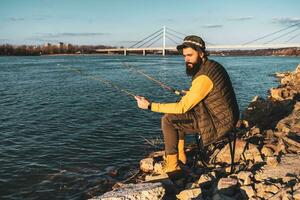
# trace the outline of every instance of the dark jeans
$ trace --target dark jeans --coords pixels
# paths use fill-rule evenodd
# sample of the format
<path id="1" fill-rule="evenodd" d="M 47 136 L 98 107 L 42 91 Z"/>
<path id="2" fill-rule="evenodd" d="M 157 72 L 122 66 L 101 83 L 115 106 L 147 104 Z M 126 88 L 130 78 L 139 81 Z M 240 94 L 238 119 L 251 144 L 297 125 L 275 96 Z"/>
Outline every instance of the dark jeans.
<path id="1" fill-rule="evenodd" d="M 162 129 L 164 137 L 166 155 L 175 154 L 179 153 L 178 152 L 178 148 L 177 147 L 179 138 L 180 139 L 184 139 L 184 134 L 187 133 L 195 133 L 199 132 L 198 128 L 197 127 L 197 121 L 193 112 L 186 112 L 188 113 L 180 114 L 165 114 L 162 118 Z"/>

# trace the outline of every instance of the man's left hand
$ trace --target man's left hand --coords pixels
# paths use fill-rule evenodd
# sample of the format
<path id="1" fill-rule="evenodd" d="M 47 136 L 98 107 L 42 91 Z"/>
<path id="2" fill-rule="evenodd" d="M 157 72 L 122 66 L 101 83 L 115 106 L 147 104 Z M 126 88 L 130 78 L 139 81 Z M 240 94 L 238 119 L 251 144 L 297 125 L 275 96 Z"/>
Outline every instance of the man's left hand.
<path id="1" fill-rule="evenodd" d="M 149 104 L 150 106 L 150 101 L 145 98 L 146 97 L 139 96 L 135 96 L 135 98 L 137 102 L 139 108 L 144 109 L 148 109 Z"/>

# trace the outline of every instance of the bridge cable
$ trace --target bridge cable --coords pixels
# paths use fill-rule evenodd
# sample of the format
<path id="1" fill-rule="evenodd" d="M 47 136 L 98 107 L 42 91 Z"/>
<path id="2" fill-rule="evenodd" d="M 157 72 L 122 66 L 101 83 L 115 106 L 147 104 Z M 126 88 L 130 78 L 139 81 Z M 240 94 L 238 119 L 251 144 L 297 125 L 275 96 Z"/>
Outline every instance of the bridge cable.
<path id="1" fill-rule="evenodd" d="M 174 30 L 173 29 L 167 28 L 168 29 L 176 33 L 180 34 L 184 36 L 188 36 L 187 35 Z M 205 42 L 205 43 L 211 45 L 215 46 L 216 44 L 206 41 Z M 181 40 L 183 40 L 182 38 Z"/>
<path id="2" fill-rule="evenodd" d="M 300 35 L 300 32 L 290 38 L 286 41 L 284 42 L 286 43 L 292 40 Z"/>
<path id="3" fill-rule="evenodd" d="M 174 40 L 167 35 L 166 34 L 166 38 L 167 38 L 173 42 L 177 45 L 180 44 Z"/>
<path id="4" fill-rule="evenodd" d="M 152 36 L 157 34 L 159 32 L 163 30 L 162 28 L 160 29 L 159 30 L 155 32 L 143 39 L 131 46 L 128 48 L 131 48 L 142 42 L 143 42 L 148 39 L 152 37 Z"/>
<path id="5" fill-rule="evenodd" d="M 184 36 L 184 37 L 188 35 L 187 34 L 181 33 L 170 28 L 167 27 L 165 28 L 173 32 Z"/>
<path id="6" fill-rule="evenodd" d="M 183 38 L 176 35 L 172 33 L 167 31 L 168 34 L 172 35 L 172 36 L 177 38 L 181 40 L 183 40 Z"/>
<path id="7" fill-rule="evenodd" d="M 132 48 L 138 44 L 144 41 L 145 40 L 146 40 L 157 33 L 163 30 L 162 28 L 160 29 L 159 30 L 155 32 L 143 39 L 129 47 L 130 48 Z"/>
<path id="8" fill-rule="evenodd" d="M 136 48 L 138 48 L 142 47 L 142 46 L 147 44 L 148 43 L 152 41 L 158 37 L 160 37 L 162 33 L 161 31 L 158 35 L 154 36 L 155 37 L 151 36 L 154 37 L 149 40 L 143 43 Z"/>
<path id="9" fill-rule="evenodd" d="M 298 30 L 299 30 L 298 26 L 297 28 L 293 30 L 288 32 L 289 33 L 284 33 L 275 38 L 268 41 L 263 44 L 267 44 L 273 41 L 285 36 Z"/>
<path id="10" fill-rule="evenodd" d="M 163 36 L 159 37 L 157 38 L 159 39 L 157 39 L 149 45 L 146 47 L 149 47 L 161 39 L 162 39 Z M 159 34 L 159 36 L 160 36 L 160 35 Z"/>
<path id="11" fill-rule="evenodd" d="M 283 31 L 295 26 L 300 24 L 300 22 L 292 25 L 291 25 L 279 30 L 268 34 L 254 40 L 247 42 L 243 44 L 242 45 L 242 46 L 252 43 L 265 38 L 275 34 Z"/>

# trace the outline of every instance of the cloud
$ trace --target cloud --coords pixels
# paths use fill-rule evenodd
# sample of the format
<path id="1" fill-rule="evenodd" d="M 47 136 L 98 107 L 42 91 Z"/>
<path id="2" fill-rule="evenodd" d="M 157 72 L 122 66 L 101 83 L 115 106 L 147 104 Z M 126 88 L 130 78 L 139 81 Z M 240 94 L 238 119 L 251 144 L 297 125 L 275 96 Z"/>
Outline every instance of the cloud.
<path id="1" fill-rule="evenodd" d="M 35 20 L 42 20 L 40 21 L 45 20 L 46 20 L 52 17 L 53 16 L 47 15 L 32 15 L 32 19 Z"/>
<path id="2" fill-rule="evenodd" d="M 208 25 L 204 25 L 201 27 L 208 28 L 222 28 L 223 26 L 224 25 L 214 24 L 216 25 L 212 24 L 206 24 Z"/>
<path id="3" fill-rule="evenodd" d="M 15 22 L 18 21 L 33 20 L 37 20 L 39 21 L 46 20 L 52 17 L 53 16 L 47 15 L 33 15 L 29 17 L 23 17 L 13 16 L 5 18 L 6 20 Z"/>
<path id="4" fill-rule="evenodd" d="M 76 33 L 67 32 L 63 33 L 55 33 L 57 34 L 49 33 L 37 33 L 43 37 L 51 38 L 68 37 L 86 37 L 101 36 L 110 35 L 110 33 L 93 32 L 85 33 Z"/>
<path id="5" fill-rule="evenodd" d="M 5 19 L 8 19 L 6 20 L 13 21 L 23 21 L 26 19 L 23 17 L 9 17 Z"/>
<path id="6" fill-rule="evenodd" d="M 300 25 L 300 17 L 292 17 L 294 18 L 290 17 L 292 18 L 273 18 L 272 21 L 273 23 L 277 23 L 287 25 L 298 24 L 299 27 Z"/>
<path id="7" fill-rule="evenodd" d="M 231 17 L 227 18 L 228 20 L 233 21 L 245 21 L 250 20 L 254 18 L 253 16 L 241 16 L 239 17 Z"/>

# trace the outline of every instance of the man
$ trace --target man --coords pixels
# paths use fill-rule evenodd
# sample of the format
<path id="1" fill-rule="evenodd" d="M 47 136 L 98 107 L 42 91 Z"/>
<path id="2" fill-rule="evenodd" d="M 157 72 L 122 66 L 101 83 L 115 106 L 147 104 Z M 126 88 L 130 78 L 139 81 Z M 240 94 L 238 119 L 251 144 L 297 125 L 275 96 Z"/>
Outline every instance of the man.
<path id="1" fill-rule="evenodd" d="M 184 135 L 181 133 L 200 133 L 202 139 L 203 145 L 207 145 L 221 138 L 227 132 L 234 128 L 239 118 L 239 110 L 234 91 L 229 76 L 224 68 L 220 64 L 215 61 L 208 59 L 204 41 L 198 36 L 191 35 L 184 38 L 183 44 L 178 46 L 177 49 L 184 57 L 186 65 L 186 72 L 188 76 L 192 76 L 192 82 L 190 88 L 178 103 L 157 103 L 151 102 L 145 98 L 140 96 L 135 97 L 139 108 L 144 109 L 149 109 L 154 112 L 166 113 L 162 118 L 162 129 L 164 137 L 166 158 L 166 164 L 165 171 L 167 174 L 174 173 L 181 170 L 178 164 L 179 162 L 186 163 L 186 157 L 184 151 Z"/>

